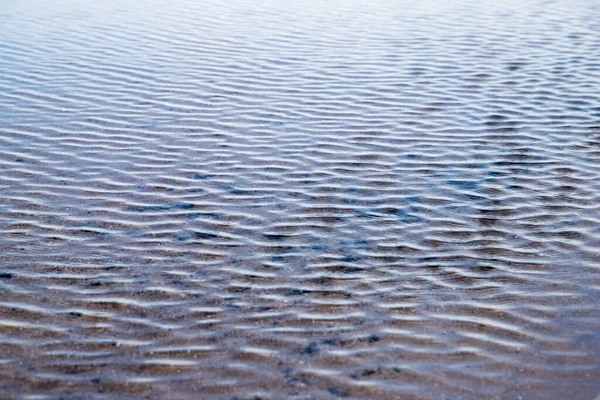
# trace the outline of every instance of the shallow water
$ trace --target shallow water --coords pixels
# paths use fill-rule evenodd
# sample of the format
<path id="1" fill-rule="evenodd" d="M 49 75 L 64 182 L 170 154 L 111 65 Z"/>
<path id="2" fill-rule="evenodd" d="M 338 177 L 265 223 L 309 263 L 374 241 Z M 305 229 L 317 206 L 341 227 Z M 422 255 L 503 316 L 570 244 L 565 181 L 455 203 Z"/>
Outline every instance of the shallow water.
<path id="1" fill-rule="evenodd" d="M 127 398 L 318 399 L 349 398 L 415 399 L 548 398 L 593 399 L 600 390 L 600 4 L 596 1 L 315 1 L 70 1 L 6 1 L 0 5 L 0 398 Z"/>

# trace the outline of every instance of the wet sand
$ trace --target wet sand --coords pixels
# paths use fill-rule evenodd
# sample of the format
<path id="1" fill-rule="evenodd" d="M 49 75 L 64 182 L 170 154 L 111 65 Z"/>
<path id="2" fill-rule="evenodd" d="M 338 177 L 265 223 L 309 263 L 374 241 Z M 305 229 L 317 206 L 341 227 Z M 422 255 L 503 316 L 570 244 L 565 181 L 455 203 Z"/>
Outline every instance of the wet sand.
<path id="1" fill-rule="evenodd" d="M 231 1 L 58 1 L 51 4 L 30 0 L 0 4 L 0 399 L 337 399 L 594 399 L 600 391 L 600 7 L 591 1 L 410 2 L 349 0 L 342 2 Z"/>

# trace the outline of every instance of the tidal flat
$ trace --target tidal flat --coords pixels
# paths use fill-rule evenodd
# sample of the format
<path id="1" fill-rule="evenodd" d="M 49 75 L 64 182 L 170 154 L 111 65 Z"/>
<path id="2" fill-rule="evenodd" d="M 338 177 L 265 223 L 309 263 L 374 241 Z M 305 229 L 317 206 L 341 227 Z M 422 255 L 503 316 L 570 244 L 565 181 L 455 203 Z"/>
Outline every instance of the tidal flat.
<path id="1" fill-rule="evenodd" d="M 577 0 L 538 1 L 410 0 L 285 1 L 88 0 L 0 1 L 0 399 L 545 399 L 594 400 L 600 393 L 600 2 Z"/>

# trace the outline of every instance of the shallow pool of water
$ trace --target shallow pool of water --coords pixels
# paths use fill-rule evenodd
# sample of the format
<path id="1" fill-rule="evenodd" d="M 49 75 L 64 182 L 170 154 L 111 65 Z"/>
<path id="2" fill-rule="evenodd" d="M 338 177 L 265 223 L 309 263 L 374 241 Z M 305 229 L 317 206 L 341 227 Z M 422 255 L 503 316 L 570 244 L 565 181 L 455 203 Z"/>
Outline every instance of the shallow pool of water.
<path id="1" fill-rule="evenodd" d="M 131 398 L 298 399 L 372 398 L 391 399 L 593 399 L 600 390 L 600 8 L 598 1 L 396 1 L 392 0 L 302 1 L 53 1 L 2 1 L 0 20 L 0 397 L 27 399 Z"/>

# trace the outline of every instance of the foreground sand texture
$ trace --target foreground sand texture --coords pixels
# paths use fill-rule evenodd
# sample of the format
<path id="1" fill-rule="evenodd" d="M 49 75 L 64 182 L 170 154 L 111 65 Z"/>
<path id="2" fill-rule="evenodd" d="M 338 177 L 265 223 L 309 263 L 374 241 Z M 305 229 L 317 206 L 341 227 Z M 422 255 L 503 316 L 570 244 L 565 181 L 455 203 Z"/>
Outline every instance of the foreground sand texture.
<path id="1" fill-rule="evenodd" d="M 27 0 L 0 3 L 0 398 L 15 399 L 548 399 L 594 399 L 600 391 L 600 7 L 598 1 L 393 1 L 190 1 L 130 0 L 42 2 Z"/>

